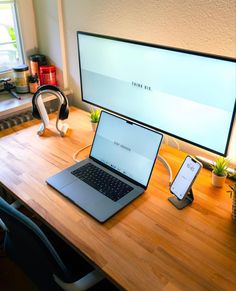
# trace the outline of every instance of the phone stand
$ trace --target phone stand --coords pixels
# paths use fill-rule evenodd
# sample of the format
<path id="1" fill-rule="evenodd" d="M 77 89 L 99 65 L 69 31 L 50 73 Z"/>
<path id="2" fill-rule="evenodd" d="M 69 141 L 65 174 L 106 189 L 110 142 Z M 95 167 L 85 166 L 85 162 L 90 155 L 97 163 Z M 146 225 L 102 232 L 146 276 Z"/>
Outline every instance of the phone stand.
<path id="1" fill-rule="evenodd" d="M 177 196 L 169 197 L 168 200 L 178 209 L 182 209 L 184 208 L 193 202 L 194 198 L 192 189 L 191 188 L 181 200 L 176 197 Z"/>

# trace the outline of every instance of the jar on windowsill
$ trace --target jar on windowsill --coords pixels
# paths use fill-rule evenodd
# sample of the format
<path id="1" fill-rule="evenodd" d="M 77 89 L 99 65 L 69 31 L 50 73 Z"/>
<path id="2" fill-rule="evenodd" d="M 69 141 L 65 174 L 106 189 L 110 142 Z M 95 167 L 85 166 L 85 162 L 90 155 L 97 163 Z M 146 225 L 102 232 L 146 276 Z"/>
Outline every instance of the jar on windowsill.
<path id="1" fill-rule="evenodd" d="M 39 84 L 39 82 L 37 74 L 36 75 L 32 76 L 34 75 L 30 75 L 29 78 L 29 85 L 30 93 L 35 93 L 37 91 Z"/>
<path id="2" fill-rule="evenodd" d="M 47 61 L 46 56 L 45 56 L 41 54 L 34 54 L 29 57 L 30 63 L 30 71 L 32 76 L 33 74 L 33 76 L 37 74 L 38 77 L 40 73 L 40 66 L 47 65 Z"/>
<path id="3" fill-rule="evenodd" d="M 27 65 L 23 64 L 24 65 L 21 65 L 14 67 L 13 68 L 15 82 L 16 90 L 17 93 L 27 93 L 29 92 L 28 79 L 29 73 L 29 69 Z"/>

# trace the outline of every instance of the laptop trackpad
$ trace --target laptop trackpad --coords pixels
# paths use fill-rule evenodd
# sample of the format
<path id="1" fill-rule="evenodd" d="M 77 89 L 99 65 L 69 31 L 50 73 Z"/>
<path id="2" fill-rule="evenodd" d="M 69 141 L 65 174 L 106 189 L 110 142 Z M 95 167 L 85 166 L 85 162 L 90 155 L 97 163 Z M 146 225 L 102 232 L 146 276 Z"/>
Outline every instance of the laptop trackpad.
<path id="1" fill-rule="evenodd" d="M 72 183 L 62 188 L 61 192 L 73 202 L 97 219 L 101 222 L 103 222 L 120 209 L 120 205 L 117 203 L 115 203 L 110 199 L 100 193 L 81 181 L 76 180 Z"/>
<path id="2" fill-rule="evenodd" d="M 91 192 L 91 187 L 82 182 L 76 180 L 70 184 L 65 186 L 61 188 L 61 192 L 66 196 L 71 199 L 76 203 L 77 203 L 82 206 L 81 204 L 85 205 L 89 205 L 96 204 L 101 200 L 101 196 L 94 191 L 92 190 Z"/>
<path id="3" fill-rule="evenodd" d="M 77 180 L 59 190 L 67 197 L 80 207 L 91 214 L 91 215 L 95 217 L 99 220 L 102 221 L 106 219 L 109 214 L 117 208 L 118 210 L 119 205 L 115 205 L 115 203 L 111 200 L 92 188 L 83 182 L 81 180 L 81 182 Z"/>

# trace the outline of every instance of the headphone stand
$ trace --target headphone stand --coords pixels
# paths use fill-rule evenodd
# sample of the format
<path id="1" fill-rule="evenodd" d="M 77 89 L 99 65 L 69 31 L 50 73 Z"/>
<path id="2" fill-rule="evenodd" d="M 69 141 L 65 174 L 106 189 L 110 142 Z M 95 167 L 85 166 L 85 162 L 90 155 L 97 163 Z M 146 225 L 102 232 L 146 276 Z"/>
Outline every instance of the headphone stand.
<path id="1" fill-rule="evenodd" d="M 56 128 L 59 133 L 63 138 L 66 134 L 68 129 L 69 129 L 69 125 L 65 123 L 62 123 L 59 119 L 57 115 L 56 126 Z M 37 132 L 38 135 L 41 136 L 43 135 L 46 129 L 47 127 L 48 129 L 48 122 L 47 124 L 43 118 L 42 119 L 42 123 L 41 123 Z"/>
<path id="2" fill-rule="evenodd" d="M 62 137 L 63 137 L 66 135 L 68 128 L 69 130 L 69 125 L 66 123 L 62 123 L 61 120 L 60 121 L 57 114 L 56 127 L 56 128 Z"/>
<path id="3" fill-rule="evenodd" d="M 55 91 L 50 89 L 46 89 L 42 91 L 40 91 L 38 92 L 38 96 L 35 96 L 36 100 L 37 100 L 36 105 L 40 116 L 42 121 L 42 123 L 39 128 L 37 132 L 38 135 L 41 136 L 43 135 L 46 129 L 49 125 L 49 120 L 47 112 L 42 99 L 42 95 L 48 93 L 52 94 L 52 95 L 56 96 L 59 101 L 57 117 L 56 122 L 56 128 L 57 130 L 63 138 L 66 134 L 68 129 L 69 129 L 69 125 L 65 123 L 62 123 L 60 119 L 60 109 L 63 103 L 64 102 L 63 97 L 59 91 Z M 40 98 L 41 96 L 41 100 Z"/>

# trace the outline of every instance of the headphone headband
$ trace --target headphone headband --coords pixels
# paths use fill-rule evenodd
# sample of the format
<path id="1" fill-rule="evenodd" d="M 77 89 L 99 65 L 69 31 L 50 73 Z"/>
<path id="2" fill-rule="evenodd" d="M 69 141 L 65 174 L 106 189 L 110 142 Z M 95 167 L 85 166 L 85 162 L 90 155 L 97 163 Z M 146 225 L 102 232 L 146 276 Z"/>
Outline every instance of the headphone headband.
<path id="1" fill-rule="evenodd" d="M 67 119 L 69 114 L 69 105 L 67 97 L 64 94 L 57 86 L 51 85 L 43 85 L 38 88 L 38 89 L 34 94 L 32 98 L 32 114 L 35 118 L 40 119 L 41 119 L 37 106 L 37 100 L 39 95 L 40 97 L 40 94 L 49 92 L 58 97 L 59 96 L 61 96 L 63 101 L 59 109 L 59 119 L 62 120 Z"/>

